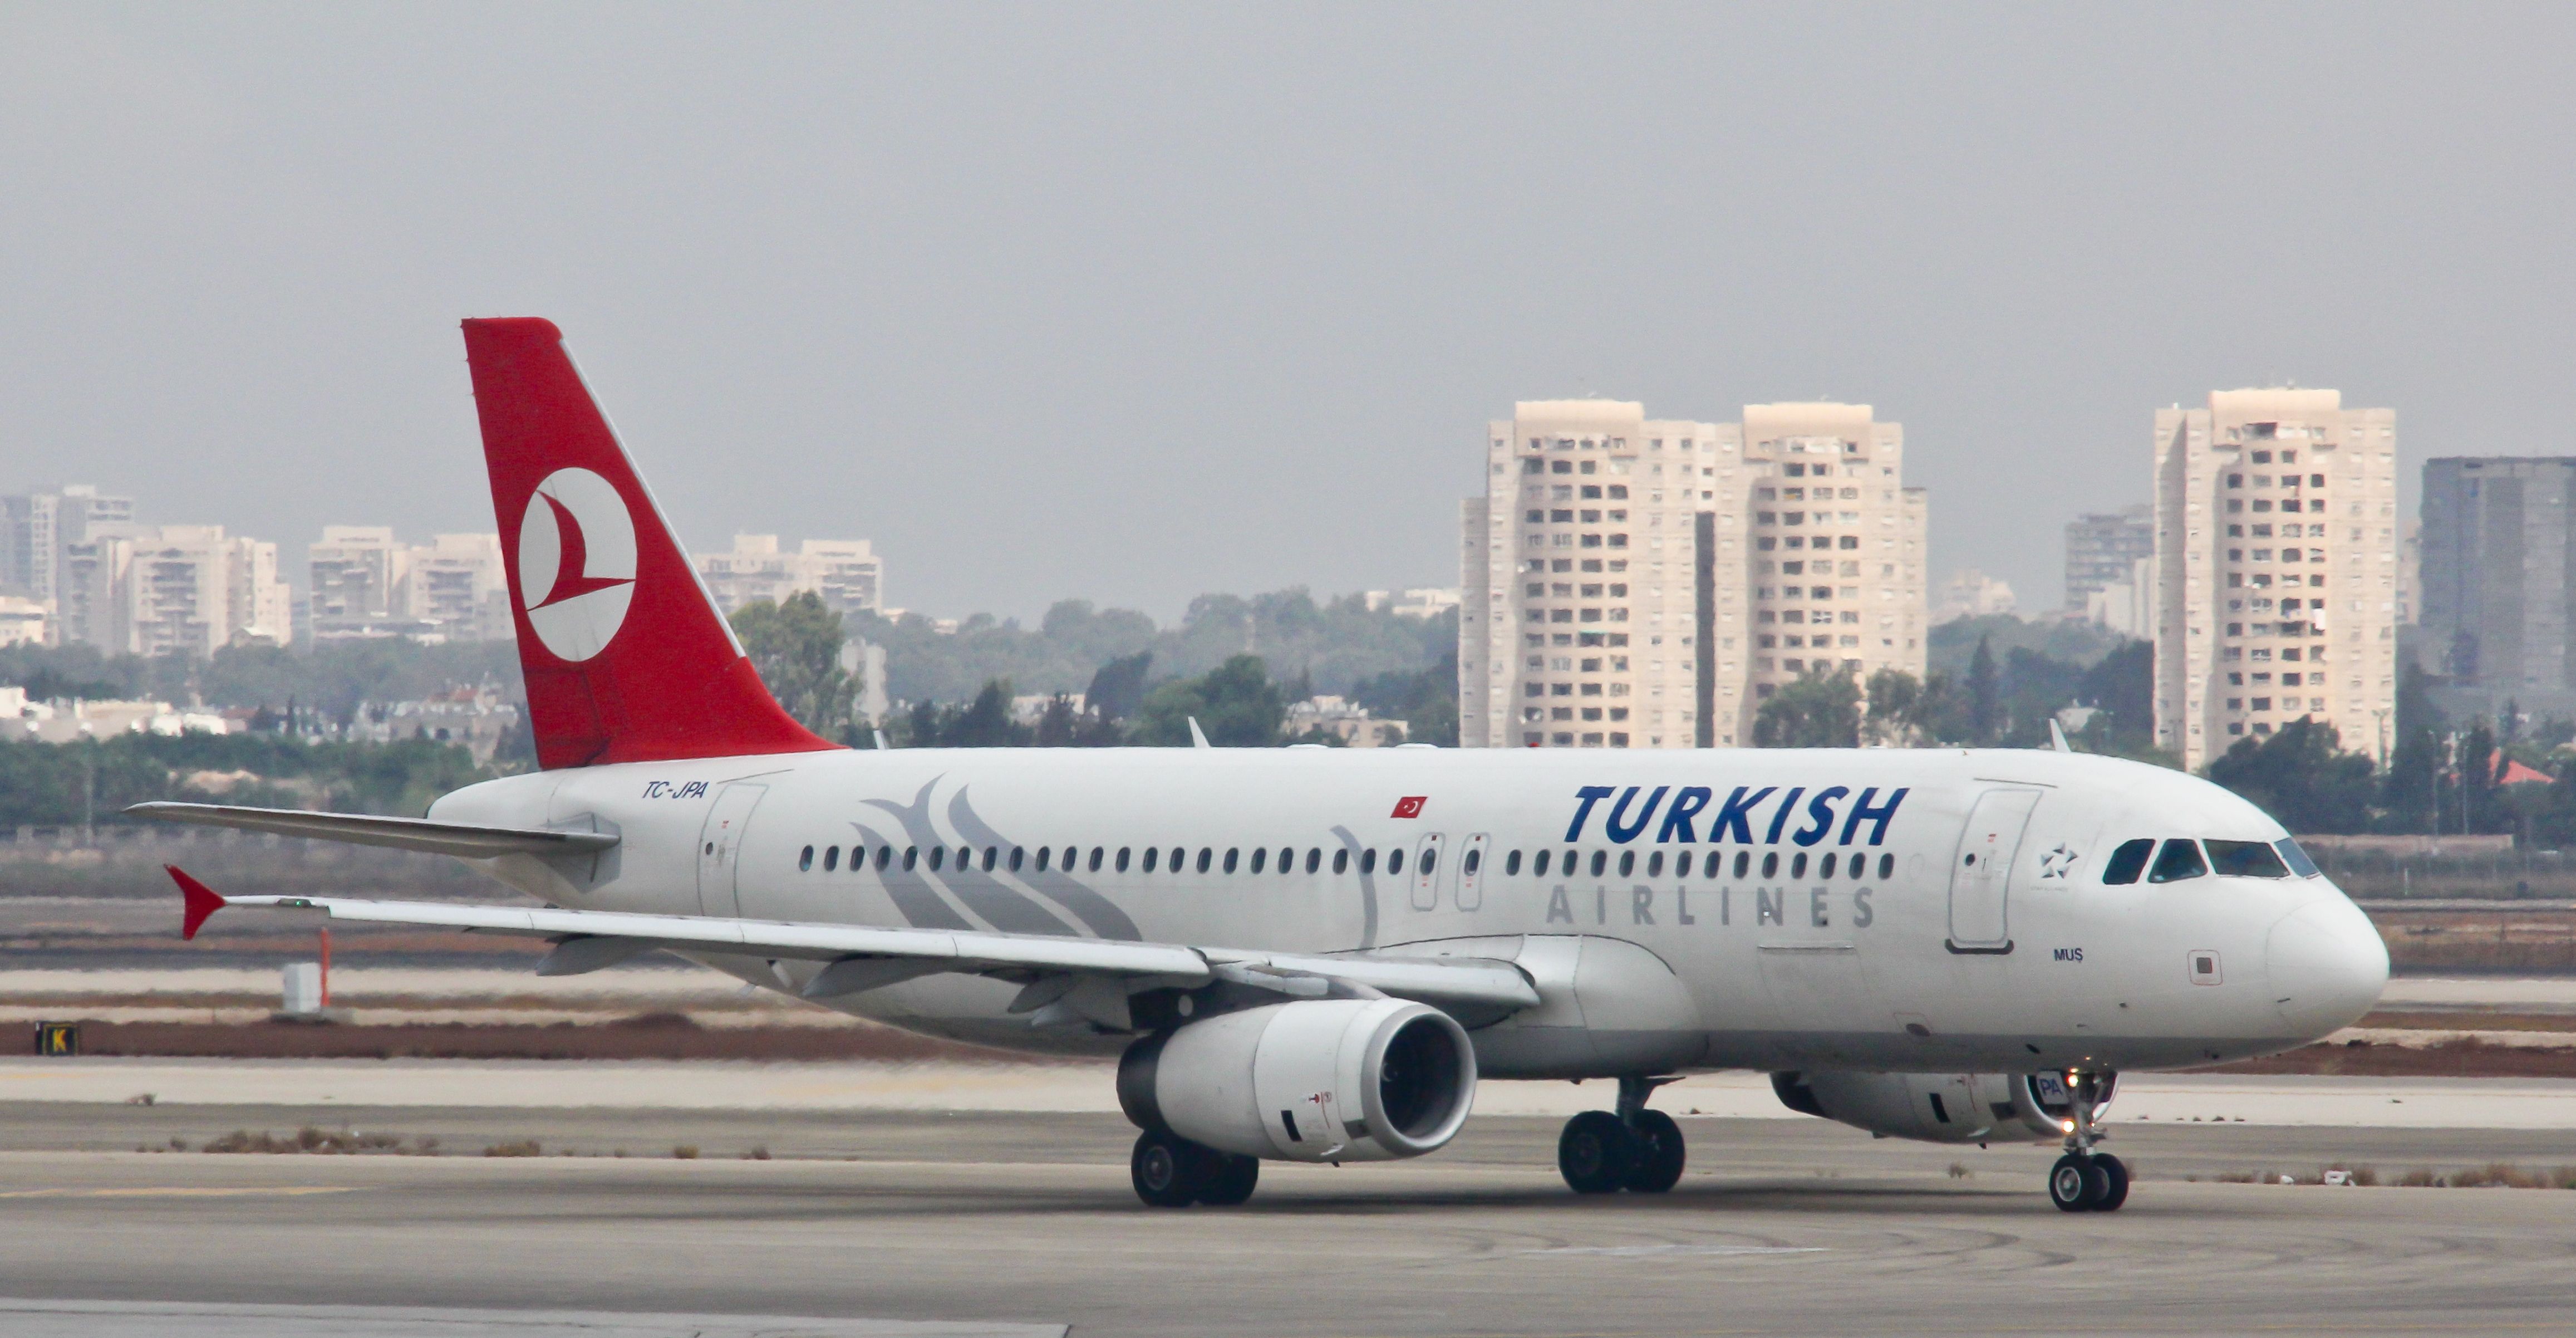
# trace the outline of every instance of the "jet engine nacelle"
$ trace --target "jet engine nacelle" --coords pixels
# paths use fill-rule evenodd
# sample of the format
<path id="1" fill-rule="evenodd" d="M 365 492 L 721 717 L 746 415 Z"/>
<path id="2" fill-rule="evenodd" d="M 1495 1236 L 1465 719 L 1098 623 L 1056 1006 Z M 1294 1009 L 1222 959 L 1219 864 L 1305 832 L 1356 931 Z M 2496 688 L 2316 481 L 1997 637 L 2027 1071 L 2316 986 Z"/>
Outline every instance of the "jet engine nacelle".
<path id="1" fill-rule="evenodd" d="M 1473 1050 L 1464 1029 L 1447 1014 L 1419 1003 L 1382 999 L 1289 1001 L 1211 1017 L 1135 1043 L 1122 1057 L 1116 1086 L 1123 1110 L 1143 1129 L 1165 1128 L 1199 1144 L 1242 1155 L 1308 1162 L 1390 1160 L 1422 1155 L 1445 1145 L 1460 1129 L 1471 1105 L 1477 1076 Z"/>
<path id="2" fill-rule="evenodd" d="M 2074 1108 L 2060 1074 L 1925 1074 L 1828 1071 L 1773 1073 L 1774 1090 L 1790 1109 L 1862 1128 L 1878 1136 L 1947 1143 L 2054 1141 L 2068 1133 Z M 2112 1081 L 2107 1078 L 2096 1100 L 2096 1117 L 2112 1096 Z"/>

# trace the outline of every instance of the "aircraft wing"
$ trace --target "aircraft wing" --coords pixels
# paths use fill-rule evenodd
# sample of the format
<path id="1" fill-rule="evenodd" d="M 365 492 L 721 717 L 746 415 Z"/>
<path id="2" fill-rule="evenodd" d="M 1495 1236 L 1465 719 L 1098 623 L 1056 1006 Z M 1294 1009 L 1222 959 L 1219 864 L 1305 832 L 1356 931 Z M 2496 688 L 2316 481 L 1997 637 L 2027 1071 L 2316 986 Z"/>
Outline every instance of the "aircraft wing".
<path id="1" fill-rule="evenodd" d="M 561 855 L 590 854 L 617 845 L 619 837 L 605 833 L 484 827 L 414 819 L 174 802 L 146 802 L 126 807 L 125 814 L 165 821 L 405 849 L 468 858 L 486 858 L 510 854 Z"/>
<path id="2" fill-rule="evenodd" d="M 1288 995 L 1321 994 L 1324 982 L 1339 981 L 1426 1003 L 1518 1009 L 1538 1006 L 1540 997 L 1526 974 L 1508 962 L 1481 959 L 1285 954 L 1239 949 L 1039 935 L 890 928 L 713 917 L 287 896 L 222 897 L 176 866 L 168 867 L 186 902 L 182 937 L 193 938 L 208 916 L 229 906 L 319 914 L 334 921 L 431 927 L 549 939 L 558 944 L 540 973 L 567 974 L 589 970 L 659 947 L 828 963 L 804 990 L 812 998 L 851 993 L 921 975 L 952 972 L 1020 979 L 1041 992 L 1051 979 L 1141 979 L 1191 988 L 1219 978 Z"/>

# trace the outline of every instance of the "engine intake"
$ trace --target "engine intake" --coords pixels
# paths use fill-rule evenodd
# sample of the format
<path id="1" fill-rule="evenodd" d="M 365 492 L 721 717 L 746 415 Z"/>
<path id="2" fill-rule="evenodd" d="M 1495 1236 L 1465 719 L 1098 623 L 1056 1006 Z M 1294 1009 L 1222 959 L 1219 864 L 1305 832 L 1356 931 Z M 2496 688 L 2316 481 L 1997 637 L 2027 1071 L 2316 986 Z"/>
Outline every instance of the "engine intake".
<path id="1" fill-rule="evenodd" d="M 1791 1109 L 1865 1129 L 1879 1136 L 1945 1143 L 2008 1141 L 2052 1141 L 2064 1136 L 2073 1107 L 2061 1076 L 2054 1073 L 2014 1074 L 1928 1074 L 1840 1072 L 1778 1072 L 1771 1075 L 1775 1093 Z M 2108 1105 L 2115 1086 L 2107 1082 L 2097 1099 L 2096 1112 Z"/>
<path id="2" fill-rule="evenodd" d="M 1122 1057 L 1116 1086 L 1123 1111 L 1143 1129 L 1167 1129 L 1200 1144 L 1243 1155 L 1308 1162 L 1390 1160 L 1423 1155 L 1448 1143 L 1462 1126 L 1472 1102 L 1477 1077 L 1473 1049 L 1463 1028 L 1447 1014 L 1422 1004 L 1390 999 L 1300 1001 L 1269 1005 L 1209 1018 L 1136 1042 Z"/>

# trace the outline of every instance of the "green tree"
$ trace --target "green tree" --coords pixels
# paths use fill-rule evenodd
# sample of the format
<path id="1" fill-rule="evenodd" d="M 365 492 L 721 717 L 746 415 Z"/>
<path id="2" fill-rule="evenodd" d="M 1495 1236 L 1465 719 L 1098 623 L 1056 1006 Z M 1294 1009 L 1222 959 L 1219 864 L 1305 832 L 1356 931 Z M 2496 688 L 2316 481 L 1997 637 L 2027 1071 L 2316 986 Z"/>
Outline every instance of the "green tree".
<path id="1" fill-rule="evenodd" d="M 811 730 L 827 737 L 838 737 L 849 723 L 857 684 L 842 666 L 841 657 L 846 638 L 841 614 L 831 610 L 813 592 L 798 592 L 780 604 L 764 600 L 751 602 L 732 614 L 731 623 L 761 679 L 785 710 Z"/>
<path id="2" fill-rule="evenodd" d="M 1984 744 L 1993 742 L 2002 725 L 2001 692 L 1998 674 L 1988 638 L 1981 636 L 1970 662 L 1967 675 L 1968 722 L 1971 743 Z"/>
<path id="3" fill-rule="evenodd" d="M 1860 690 L 1854 670 L 1844 667 L 1828 671 L 1808 670 L 1795 682 L 1782 685 L 1757 708 L 1754 732 L 1755 746 L 1770 748 L 1801 747 L 1859 747 Z"/>
<path id="4" fill-rule="evenodd" d="M 942 724 L 939 737 L 943 747 L 986 748 L 1028 746 L 1032 731 L 1016 722 L 1012 714 L 1013 698 L 1012 684 L 1007 680 L 988 680 L 966 707 L 947 716 Z"/>
<path id="5" fill-rule="evenodd" d="M 1278 686 L 1269 679 L 1265 664 L 1258 656 L 1237 654 L 1199 679 L 1173 679 L 1156 686 L 1145 698 L 1130 732 L 1130 742 L 1153 746 L 1190 746 L 1189 719 L 1195 717 L 1214 746 L 1265 747 L 1279 744 L 1286 703 Z"/>
<path id="6" fill-rule="evenodd" d="M 2338 733 L 2331 725 L 2305 718 L 2288 723 L 2267 737 L 2243 737 L 2209 765 L 2207 778 L 2252 802 L 2296 833 L 2346 833 L 2367 830 L 2371 819 L 2369 804 L 2373 789 L 2372 765 L 2368 757 L 2341 751 Z"/>

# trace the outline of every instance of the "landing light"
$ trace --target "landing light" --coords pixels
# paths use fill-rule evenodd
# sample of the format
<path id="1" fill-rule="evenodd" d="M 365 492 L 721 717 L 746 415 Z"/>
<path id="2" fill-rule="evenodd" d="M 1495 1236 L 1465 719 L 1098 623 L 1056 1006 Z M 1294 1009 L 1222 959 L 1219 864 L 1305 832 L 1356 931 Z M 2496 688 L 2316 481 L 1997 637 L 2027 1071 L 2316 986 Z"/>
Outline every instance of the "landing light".
<path id="1" fill-rule="evenodd" d="M 2076 1126 L 2074 1122 L 2070 1120 L 2065 1120 L 2061 1122 L 2062 1131 L 2068 1133 L 2074 1132 Z"/>

